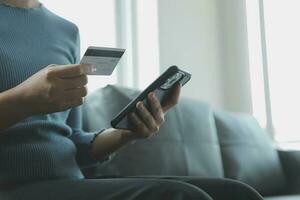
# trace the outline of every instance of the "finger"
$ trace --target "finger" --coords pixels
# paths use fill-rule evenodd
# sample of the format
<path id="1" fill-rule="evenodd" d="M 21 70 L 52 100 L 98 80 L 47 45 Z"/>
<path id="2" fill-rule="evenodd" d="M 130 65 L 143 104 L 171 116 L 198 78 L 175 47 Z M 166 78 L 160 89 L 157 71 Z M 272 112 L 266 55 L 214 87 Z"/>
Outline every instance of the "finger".
<path id="1" fill-rule="evenodd" d="M 155 120 L 152 115 L 144 105 L 143 102 L 138 102 L 136 106 L 138 114 L 142 120 L 143 120 L 145 124 L 151 132 L 156 132 L 160 129 L 159 128 Z"/>
<path id="2" fill-rule="evenodd" d="M 65 110 L 75 107 L 82 105 L 84 100 L 83 98 L 79 98 L 79 99 L 69 101 L 65 101 L 59 104 L 54 105 L 53 110 L 53 112 L 65 111 Z"/>
<path id="3" fill-rule="evenodd" d="M 181 90 L 181 86 L 180 83 L 177 83 L 175 87 L 173 88 L 170 96 L 163 102 L 162 107 L 164 113 L 165 113 L 171 108 L 177 104 L 179 100 Z"/>
<path id="4" fill-rule="evenodd" d="M 61 86 L 64 90 L 68 90 L 72 89 L 79 88 L 86 86 L 88 82 L 88 78 L 87 75 L 81 75 L 81 76 L 65 79 L 61 79 Z"/>
<path id="5" fill-rule="evenodd" d="M 141 137 L 139 136 L 134 132 L 128 129 L 114 129 L 114 131 L 117 131 L 121 133 L 122 137 L 125 141 L 129 141 L 131 145 L 132 144 L 133 144 L 137 141 L 135 140 Z"/>
<path id="6" fill-rule="evenodd" d="M 147 138 L 151 136 L 151 132 L 150 131 L 144 123 L 138 116 L 136 113 L 129 113 L 128 116 L 129 119 L 131 124 L 133 125 L 133 131 L 139 136 L 137 137 Z"/>
<path id="7" fill-rule="evenodd" d="M 69 104 L 70 107 L 73 108 L 71 107 L 76 107 L 82 105 L 84 101 L 84 98 L 80 98 L 80 99 L 74 101 L 70 101 Z"/>
<path id="8" fill-rule="evenodd" d="M 151 112 L 154 118 L 159 125 L 161 125 L 164 121 L 164 115 L 160 102 L 156 96 L 154 92 L 152 92 L 148 94 L 148 101 L 151 107 Z"/>
<path id="9" fill-rule="evenodd" d="M 76 107 L 82 105 L 84 101 L 84 98 L 79 98 L 79 99 L 71 101 L 66 102 L 64 106 L 67 110 L 68 109 Z"/>
<path id="10" fill-rule="evenodd" d="M 56 65 L 52 67 L 51 68 L 51 73 L 56 76 L 62 78 L 67 78 L 74 77 L 89 73 L 93 71 L 94 67 L 94 66 L 87 64 L 77 64 L 73 65 Z"/>
<path id="11" fill-rule="evenodd" d="M 65 90 L 63 95 L 66 101 L 70 101 L 74 100 L 79 99 L 86 96 L 88 92 L 87 87 L 85 86 L 81 88 L 69 89 L 71 90 Z"/>

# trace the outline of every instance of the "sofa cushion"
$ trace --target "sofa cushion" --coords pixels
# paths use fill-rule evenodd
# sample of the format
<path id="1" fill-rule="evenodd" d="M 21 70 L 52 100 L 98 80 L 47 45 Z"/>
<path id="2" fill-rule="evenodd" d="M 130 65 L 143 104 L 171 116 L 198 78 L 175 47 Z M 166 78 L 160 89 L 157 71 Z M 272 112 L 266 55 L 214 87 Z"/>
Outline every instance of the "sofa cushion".
<path id="1" fill-rule="evenodd" d="M 201 103 L 186 99 L 182 99 L 178 105 L 166 115 L 166 122 L 162 127 L 158 135 L 146 140 L 140 140 L 134 144 L 124 147 L 108 162 L 99 166 L 97 170 L 101 175 L 184 175 L 210 177 L 223 177 L 223 169 L 219 144 L 215 128 L 214 118 L 211 109 L 207 104 Z M 97 91 L 87 97 L 84 106 L 84 128 L 88 131 L 98 130 L 104 127 L 109 127 L 109 123 L 113 116 L 119 112 L 128 102 L 139 93 L 128 89 L 115 86 L 108 86 L 103 89 Z"/>
<path id="2" fill-rule="evenodd" d="M 286 178 L 289 184 L 288 189 L 288 193 L 295 194 L 299 194 L 300 196 L 300 172 L 299 174 L 300 166 L 300 151 L 298 150 L 286 150 L 282 149 L 278 151 L 281 162 L 286 176 Z"/>
<path id="3" fill-rule="evenodd" d="M 298 200 L 300 199 L 300 195 L 286 195 L 288 196 L 283 196 L 269 197 L 264 197 L 265 200 Z"/>
<path id="4" fill-rule="evenodd" d="M 224 169 L 226 177 L 238 180 L 246 183 L 250 185 L 263 195 L 275 195 L 282 192 L 282 191 L 286 186 L 286 182 L 277 151 L 265 131 L 261 128 L 256 120 L 252 116 L 244 114 L 235 114 L 221 111 L 219 112 L 215 112 L 215 119 L 221 147 Z"/>

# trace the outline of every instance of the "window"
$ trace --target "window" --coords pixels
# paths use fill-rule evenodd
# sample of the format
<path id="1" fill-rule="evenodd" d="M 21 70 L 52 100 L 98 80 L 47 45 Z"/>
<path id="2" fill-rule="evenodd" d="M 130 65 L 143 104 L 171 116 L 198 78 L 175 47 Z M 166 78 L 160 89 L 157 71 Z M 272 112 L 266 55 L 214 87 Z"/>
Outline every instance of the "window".
<path id="1" fill-rule="evenodd" d="M 299 116 L 300 110 L 300 97 L 299 93 L 300 81 L 300 59 L 299 55 L 300 49 L 300 27 L 299 23 L 300 15 L 300 5 L 298 0 L 247 0 L 248 33 L 249 41 L 250 62 L 252 86 L 254 114 L 259 116 L 260 120 L 265 119 L 266 124 L 271 131 L 274 130 L 274 136 L 277 141 L 282 142 L 291 142 L 300 141 L 300 120 Z"/>
<path id="2" fill-rule="evenodd" d="M 247 0 L 246 4 L 247 8 L 248 43 L 249 53 L 250 70 L 251 78 L 251 83 L 253 111 L 254 116 L 255 116 L 264 128 L 267 125 L 266 118 L 265 91 L 264 88 L 263 65 L 261 40 L 260 23 L 259 2 L 256 0 Z"/>
<path id="3" fill-rule="evenodd" d="M 117 67 L 112 76 L 89 76 L 89 83 L 88 85 L 89 91 L 93 91 L 100 87 L 104 87 L 108 84 L 118 84 L 129 87 L 142 89 L 158 76 L 159 70 L 158 43 L 157 1 L 157 0 L 146 1 L 128 0 L 89 0 L 88 2 L 78 1 L 43 0 L 44 5 L 59 15 L 77 24 L 80 30 L 81 38 L 81 53 L 82 55 L 89 45 L 126 48 L 126 52 L 122 58 L 120 63 Z"/>
<path id="4" fill-rule="evenodd" d="M 43 4 L 50 10 L 63 17 L 73 22 L 78 26 L 80 30 L 81 40 L 81 55 L 83 55 L 88 46 L 102 46 L 115 47 L 116 45 L 115 17 L 114 13 L 115 6 L 114 1 L 108 0 L 89 0 L 86 4 L 81 1 L 74 1 L 46 0 L 42 0 Z M 98 76 L 89 76 L 89 83 L 88 87 L 90 91 L 92 91 L 107 84 L 113 84 L 117 82 L 117 77 L 115 72 L 111 77 Z"/>
<path id="5" fill-rule="evenodd" d="M 126 52 L 121 61 L 121 65 L 118 69 L 119 78 L 118 83 L 125 86 L 133 88 L 143 89 L 157 77 L 159 73 L 159 57 L 158 34 L 158 19 L 157 0 L 146 1 L 132 0 L 116 0 L 117 33 L 117 38 L 119 46 L 126 48 Z"/>

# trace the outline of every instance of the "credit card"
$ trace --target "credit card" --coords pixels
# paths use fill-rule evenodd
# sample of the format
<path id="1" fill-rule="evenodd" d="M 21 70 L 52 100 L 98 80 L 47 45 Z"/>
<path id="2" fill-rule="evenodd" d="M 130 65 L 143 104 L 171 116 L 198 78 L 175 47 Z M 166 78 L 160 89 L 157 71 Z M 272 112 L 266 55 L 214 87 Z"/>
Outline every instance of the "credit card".
<path id="1" fill-rule="evenodd" d="M 89 75 L 100 75 L 107 76 L 111 75 L 119 61 L 123 55 L 125 51 L 125 49 L 115 48 L 102 47 L 98 47 L 90 46 L 87 50 L 82 58 L 80 63 L 83 64 L 89 64 L 94 65 L 96 70 L 93 72 L 86 74 Z"/>

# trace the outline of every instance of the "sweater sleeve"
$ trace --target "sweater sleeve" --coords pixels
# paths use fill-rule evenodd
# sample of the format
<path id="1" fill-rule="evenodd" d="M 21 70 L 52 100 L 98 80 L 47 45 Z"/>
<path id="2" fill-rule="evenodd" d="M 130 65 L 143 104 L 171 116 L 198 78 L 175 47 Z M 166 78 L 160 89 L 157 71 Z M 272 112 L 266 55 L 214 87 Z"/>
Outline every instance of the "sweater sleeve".
<path id="1" fill-rule="evenodd" d="M 94 159 L 91 152 L 91 148 L 92 142 L 95 136 L 96 135 L 102 132 L 104 129 L 98 131 L 92 132 L 87 132 L 83 131 L 82 126 L 82 118 L 81 111 L 82 107 L 80 106 L 72 109 L 71 110 L 67 120 L 67 124 L 71 127 L 72 131 L 72 135 L 70 137 L 76 146 L 77 150 L 76 158 L 78 163 L 81 168 L 89 167 L 90 166 L 95 165 L 108 160 L 108 157 L 103 159 L 99 160 Z"/>

